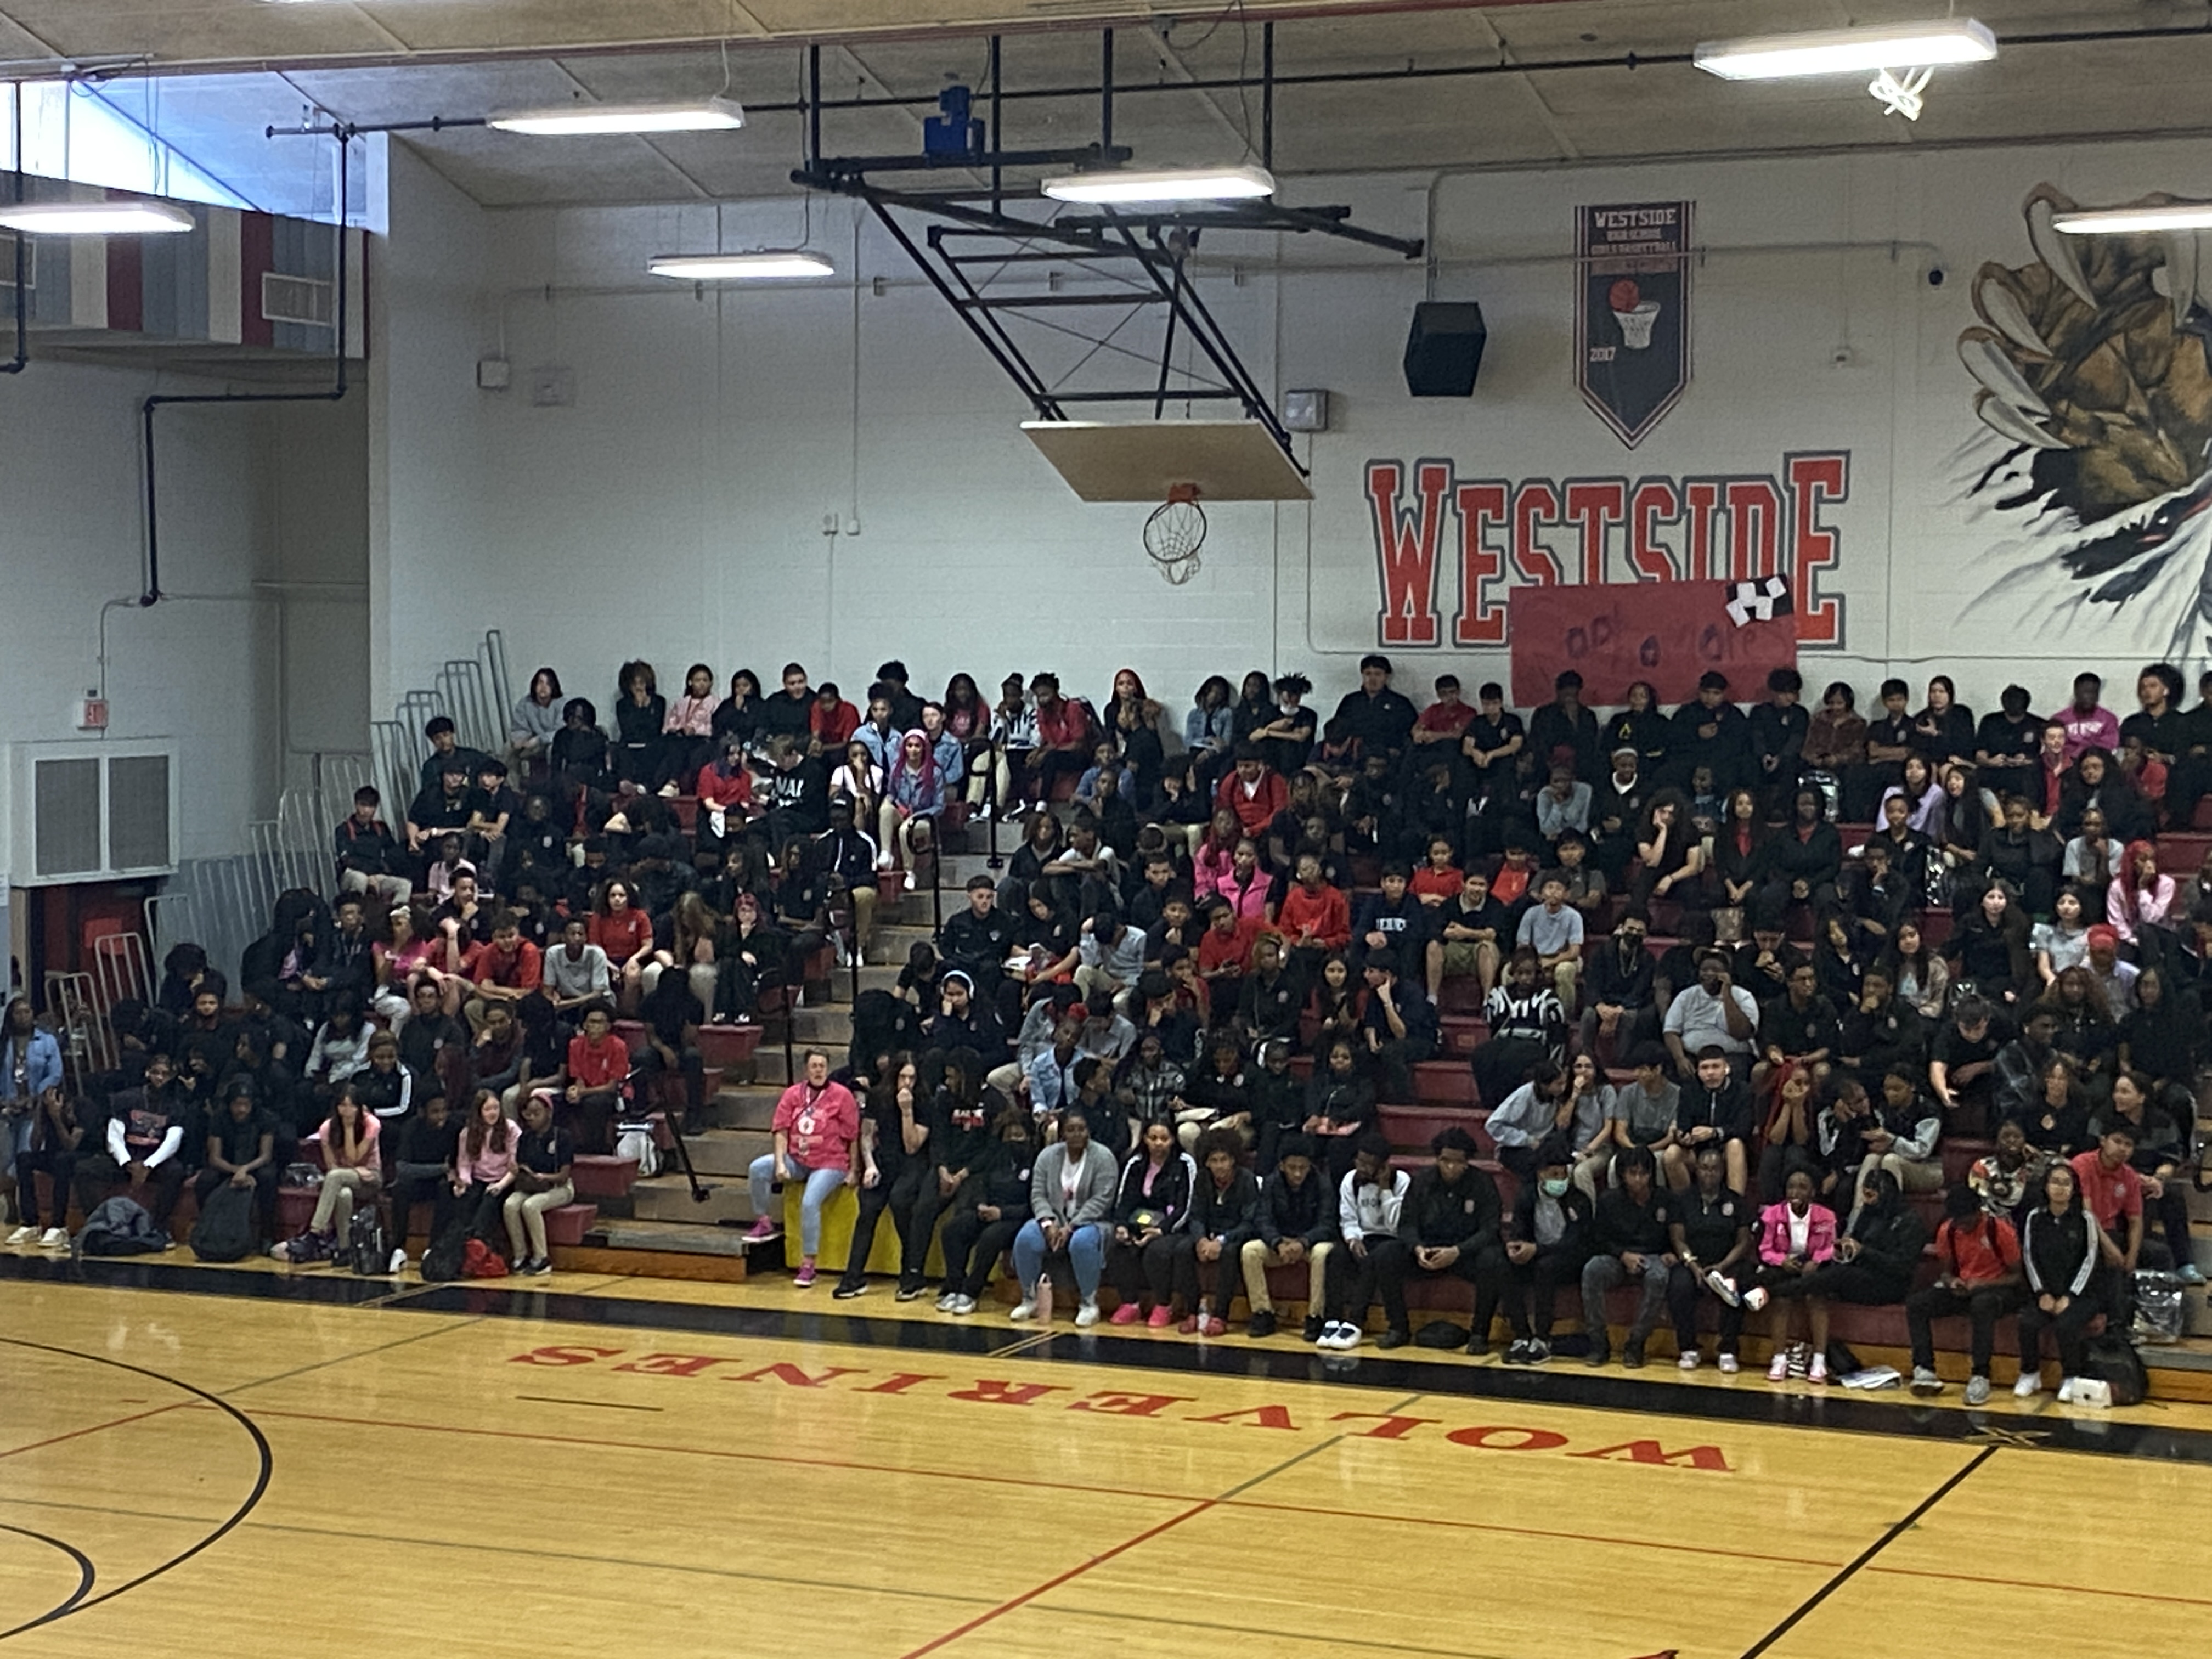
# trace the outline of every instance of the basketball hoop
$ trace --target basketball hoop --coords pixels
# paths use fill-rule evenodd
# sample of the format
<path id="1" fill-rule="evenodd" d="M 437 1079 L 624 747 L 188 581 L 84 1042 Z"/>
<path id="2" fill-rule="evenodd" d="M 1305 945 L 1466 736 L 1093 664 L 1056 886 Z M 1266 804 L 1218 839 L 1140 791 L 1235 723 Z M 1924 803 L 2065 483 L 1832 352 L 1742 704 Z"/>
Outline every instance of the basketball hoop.
<path id="1" fill-rule="evenodd" d="M 1144 526 L 1143 540 L 1146 550 L 1170 585 L 1182 585 L 1201 568 L 1199 552 L 1206 535 L 1207 520 L 1198 501 L 1199 490 L 1195 484 L 1180 483 L 1171 486 L 1166 501 L 1152 512 Z"/>

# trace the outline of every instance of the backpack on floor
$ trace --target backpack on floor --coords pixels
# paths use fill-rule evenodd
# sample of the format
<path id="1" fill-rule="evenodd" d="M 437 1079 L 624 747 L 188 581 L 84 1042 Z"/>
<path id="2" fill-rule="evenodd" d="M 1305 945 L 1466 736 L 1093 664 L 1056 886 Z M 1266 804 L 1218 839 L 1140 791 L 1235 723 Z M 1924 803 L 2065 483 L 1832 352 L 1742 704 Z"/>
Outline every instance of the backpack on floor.
<path id="1" fill-rule="evenodd" d="M 2182 1340 L 2185 1323 L 2185 1286 L 2176 1273 L 2146 1270 L 2134 1273 L 2130 1289 L 2134 1311 L 2129 1334 L 2135 1344 L 2172 1344 Z"/>
<path id="2" fill-rule="evenodd" d="M 2145 1366 L 2132 1344 L 2123 1337 L 2109 1333 L 2090 1337 L 2086 1344 L 2085 1376 L 2105 1382 L 2110 1390 L 2112 1406 L 2130 1406 L 2141 1403 L 2147 1397 L 2148 1382 Z"/>
<path id="3" fill-rule="evenodd" d="M 359 1276 L 380 1277 L 388 1274 L 387 1261 L 389 1251 L 381 1219 L 373 1204 L 356 1212 L 350 1219 L 346 1258 L 353 1272 Z"/>
<path id="4" fill-rule="evenodd" d="M 636 1162 L 640 1178 L 655 1176 L 659 1171 L 659 1153 L 650 1123 L 629 1122 L 618 1124 L 614 1157 Z"/>
<path id="5" fill-rule="evenodd" d="M 187 1241 L 195 1255 L 203 1261 L 231 1262 L 241 1261 L 253 1252 L 255 1243 L 254 1189 L 224 1182 L 208 1194 Z"/>
<path id="6" fill-rule="evenodd" d="M 491 1279 L 508 1276 L 509 1269 L 506 1257 L 482 1238 L 470 1237 L 464 1247 L 461 1277 L 467 1279 Z"/>
<path id="7" fill-rule="evenodd" d="M 469 1240 L 466 1225 L 461 1217 L 450 1218 L 432 1240 L 421 1262 L 421 1274 L 425 1282 L 448 1282 L 463 1278 L 465 1251 Z"/>

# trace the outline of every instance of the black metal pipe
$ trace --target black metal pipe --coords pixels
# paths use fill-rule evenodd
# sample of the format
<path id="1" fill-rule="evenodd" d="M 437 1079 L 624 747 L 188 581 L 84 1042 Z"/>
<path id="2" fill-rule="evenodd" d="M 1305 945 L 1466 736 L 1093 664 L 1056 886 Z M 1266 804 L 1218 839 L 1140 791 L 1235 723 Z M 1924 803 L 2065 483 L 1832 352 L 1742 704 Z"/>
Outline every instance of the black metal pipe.
<path id="1" fill-rule="evenodd" d="M 998 159 L 1002 145 L 1001 111 L 1002 85 L 1000 37 L 994 33 L 989 39 L 990 110 L 988 143 L 994 159 L 991 169 L 991 201 L 994 212 L 1000 209 L 1002 191 L 1002 165 Z"/>
<path id="2" fill-rule="evenodd" d="M 821 112 L 823 106 L 821 90 L 821 49 L 818 44 L 809 46 L 809 89 L 805 106 L 807 118 L 807 156 L 810 171 L 817 166 L 821 156 Z"/>
<path id="3" fill-rule="evenodd" d="M 1109 27 L 1102 30 L 1102 62 L 1100 93 L 1101 101 L 1101 148 L 1109 153 L 1113 147 L 1114 103 L 1115 31 Z"/>
<path id="4" fill-rule="evenodd" d="M 1270 20 L 1263 25 L 1262 43 L 1261 161 L 1263 167 L 1272 169 L 1274 116 L 1275 63 L 1275 23 Z"/>
<path id="5" fill-rule="evenodd" d="M 349 390 L 346 356 L 346 314 L 349 298 L 347 224 L 349 210 L 349 142 L 356 130 L 341 126 L 332 131 L 339 147 L 337 209 L 335 238 L 333 385 L 328 391 L 276 393 L 151 394 L 142 402 L 143 465 L 145 489 L 146 586 L 137 603 L 149 609 L 161 601 L 155 434 L 155 413 L 162 407 L 191 404 L 261 404 L 343 401 Z"/>

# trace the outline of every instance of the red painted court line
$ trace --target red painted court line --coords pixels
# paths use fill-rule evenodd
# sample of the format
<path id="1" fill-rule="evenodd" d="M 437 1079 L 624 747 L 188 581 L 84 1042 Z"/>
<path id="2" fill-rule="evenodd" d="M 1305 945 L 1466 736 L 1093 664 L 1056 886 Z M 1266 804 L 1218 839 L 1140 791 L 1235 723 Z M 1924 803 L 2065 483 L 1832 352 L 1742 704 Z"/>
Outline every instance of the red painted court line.
<path id="1" fill-rule="evenodd" d="M 198 1404 L 191 1401 L 179 1401 L 169 1404 L 85 1427 L 20 1446 L 0 1449 L 0 1458 L 9 1457 L 88 1436 Z"/>
<path id="2" fill-rule="evenodd" d="M 653 1453 L 921 1478 L 1180 1504 L 1196 1501 L 1188 1493 L 1168 1493 L 1117 1486 L 1102 1487 L 978 1473 L 893 1467 L 886 1464 L 656 1443 L 539 1431 L 491 1429 L 400 1421 L 386 1426 L 420 1432 L 513 1439 L 599 1449 Z M 1243 1509 L 1417 1526 L 1441 1526 L 1550 1540 L 1565 1540 L 1632 1548 L 1656 1548 L 1785 1565 L 1832 1569 L 1841 1563 L 1735 1550 L 1712 1546 L 1684 1546 L 1661 1540 L 1627 1538 L 1425 1516 L 1232 1498 L 1204 1500 L 1214 1508 Z M 344 1425 L 355 1420 L 337 1415 L 283 1409 L 257 1408 L 256 1416 Z"/>
<path id="3" fill-rule="evenodd" d="M 1008 1613 L 1014 1611 L 1097 1566 L 1216 1506 L 1216 1500 L 1207 1499 L 1157 1524 L 983 1613 L 902 1656 L 902 1659 L 916 1659 L 945 1647 Z"/>
<path id="4" fill-rule="evenodd" d="M 1950 1581 L 2017 1589 L 2027 1589 L 2099 1597 L 2110 1597 L 2193 1607 L 2212 1607 L 2212 1600 L 2113 1588 L 2045 1583 L 1940 1571 L 1881 1565 L 1869 1565 L 1867 1572 Z"/>

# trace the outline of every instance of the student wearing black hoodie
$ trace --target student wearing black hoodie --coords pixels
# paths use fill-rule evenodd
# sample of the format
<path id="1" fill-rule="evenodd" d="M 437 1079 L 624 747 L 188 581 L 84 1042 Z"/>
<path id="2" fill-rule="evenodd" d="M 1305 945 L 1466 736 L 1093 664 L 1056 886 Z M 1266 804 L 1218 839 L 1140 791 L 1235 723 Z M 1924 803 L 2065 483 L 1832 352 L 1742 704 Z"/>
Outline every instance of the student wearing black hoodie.
<path id="1" fill-rule="evenodd" d="M 1706 1045 L 1697 1056 L 1694 1079 L 1682 1086 L 1677 1109 L 1677 1139 L 1662 1156 L 1667 1186 L 1675 1193 L 1686 1192 L 1692 1183 L 1694 1156 L 1701 1145 L 1717 1144 L 1723 1146 L 1728 1190 L 1740 1194 L 1748 1190 L 1748 1146 L 1755 1126 L 1748 1087 L 1734 1079 L 1728 1054 L 1717 1045 Z"/>
<path id="2" fill-rule="evenodd" d="M 1011 1103 L 984 1083 L 986 1065 L 973 1048 L 959 1047 L 942 1054 L 940 1082 L 930 1109 L 927 1172 L 920 1178 L 913 1208 L 903 1230 L 899 1300 L 913 1300 L 923 1293 L 927 1256 L 939 1219 L 975 1172 L 975 1164 L 996 1144 L 992 1127 Z M 950 1285 L 951 1267 L 948 1258 L 946 1284 Z"/>
<path id="3" fill-rule="evenodd" d="M 1473 1164 L 1476 1144 L 1468 1131 L 1455 1125 L 1440 1131 L 1431 1142 L 1436 1162 L 1416 1176 L 1401 1208 L 1396 1236 L 1376 1246 L 1377 1284 L 1389 1326 L 1376 1345 L 1386 1349 L 1401 1346 L 1411 1339 L 1404 1288 L 1407 1276 L 1435 1277 L 1450 1273 L 1473 1285 L 1473 1326 L 1466 1351 L 1475 1355 L 1488 1352 L 1490 1331 L 1506 1279 L 1507 1261 L 1501 1237 L 1502 1202 L 1492 1177 Z"/>
<path id="4" fill-rule="evenodd" d="M 2099 1225 L 2078 1196 L 2076 1174 L 2063 1160 L 2052 1164 L 2045 1174 L 2040 1206 L 2028 1215 L 2023 1231 L 2021 1258 L 2027 1282 L 2027 1299 L 2017 1317 L 2021 1371 L 2014 1389 L 2016 1398 L 2027 1399 L 2041 1391 L 2041 1336 L 2049 1329 L 2057 1349 L 2062 1376 L 2059 1395 L 2062 1404 L 2070 1399 L 2075 1381 L 2085 1372 L 2087 1326 L 2111 1306 L 2111 1298 L 2096 1282 L 2102 1265 Z"/>
<path id="5" fill-rule="evenodd" d="M 1277 1321 L 1265 1271 L 1270 1267 L 1306 1265 L 1309 1276 L 1308 1313 L 1304 1324 L 1304 1340 L 1316 1341 L 1323 1330 L 1328 1260 L 1340 1243 L 1335 1194 L 1315 1164 L 1315 1147 L 1311 1138 L 1292 1128 L 1280 1135 L 1275 1144 L 1276 1163 L 1261 1186 L 1260 1206 L 1255 1220 L 1258 1236 L 1246 1240 L 1238 1255 L 1251 1316 L 1249 1334 L 1255 1339 L 1273 1334 Z"/>
<path id="6" fill-rule="evenodd" d="M 932 1119 L 919 1087 L 917 1066 L 913 1055 L 902 1052 L 887 1056 L 879 1077 L 865 1085 L 854 1079 L 864 1102 L 860 1141 L 864 1169 L 859 1191 L 859 1206 L 844 1273 L 832 1291 L 834 1299 L 852 1299 L 867 1291 L 866 1267 L 883 1213 L 889 1208 L 897 1236 L 903 1241 L 922 1185 L 934 1172 L 929 1149 Z M 947 1251 L 948 1285 L 954 1268 Z"/>
<path id="7" fill-rule="evenodd" d="M 1540 1364 L 1549 1358 L 1557 1291 L 1561 1285 L 1577 1284 L 1589 1251 L 1594 1202 L 1571 1179 L 1576 1161 L 1571 1145 L 1563 1136 L 1551 1136 L 1536 1150 L 1534 1179 L 1520 1183 L 1505 1251 L 1509 1279 L 1504 1309 L 1514 1338 L 1502 1360 L 1505 1364 Z"/>
<path id="8" fill-rule="evenodd" d="M 461 1126 L 449 1113 L 447 1096 L 434 1080 L 419 1109 L 398 1126 L 397 1155 L 391 1164 L 392 1177 L 384 1193 L 390 1207 L 392 1251 L 387 1271 L 396 1274 L 405 1270 L 411 1212 L 416 1202 L 430 1202 L 434 1212 L 429 1237 L 435 1237 L 438 1222 L 453 1206 L 450 1176 Z"/>
<path id="9" fill-rule="evenodd" d="M 1273 1175 L 1287 1154 L 1284 1148 L 1294 1135 L 1307 1141 L 1306 1157 L 1313 1157 L 1311 1140 L 1299 1133 L 1307 1115 L 1304 1083 L 1290 1069 L 1292 1045 L 1284 1037 L 1270 1037 L 1258 1043 L 1255 1064 L 1245 1067 L 1246 1108 L 1255 1138 L 1255 1170 L 1264 1182 Z"/>
<path id="10" fill-rule="evenodd" d="M 958 1316 L 974 1313 L 991 1272 L 1030 1214 L 1030 1189 L 1036 1149 L 1036 1131 L 1028 1111 L 1008 1106 L 993 1125 L 993 1141 L 987 1150 L 971 1161 L 970 1173 L 945 1223 L 942 1237 L 947 1291 L 939 1302 L 939 1310 Z"/>
<path id="11" fill-rule="evenodd" d="M 1225 1333 L 1225 1315 L 1235 1295 L 1241 1273 L 1243 1247 L 1258 1237 L 1261 1200 L 1259 1183 L 1251 1172 L 1241 1167 L 1243 1143 L 1235 1129 L 1216 1128 L 1201 1136 L 1196 1151 L 1201 1168 L 1193 1192 L 1189 1227 L 1178 1242 L 1194 1258 L 1192 1276 L 1199 1285 L 1198 1308 L 1184 1322 L 1185 1331 L 1215 1338 Z"/>
<path id="12" fill-rule="evenodd" d="M 1141 1143 L 1123 1165 L 1115 1199 L 1106 1271 L 1121 1299 L 1110 1319 L 1116 1326 L 1133 1323 L 1141 1316 L 1153 1329 L 1175 1322 L 1175 1300 L 1194 1289 L 1194 1260 L 1179 1239 L 1188 1225 L 1191 1201 L 1199 1180 L 1194 1160 L 1177 1146 L 1173 1125 L 1163 1119 L 1146 1125 Z"/>

